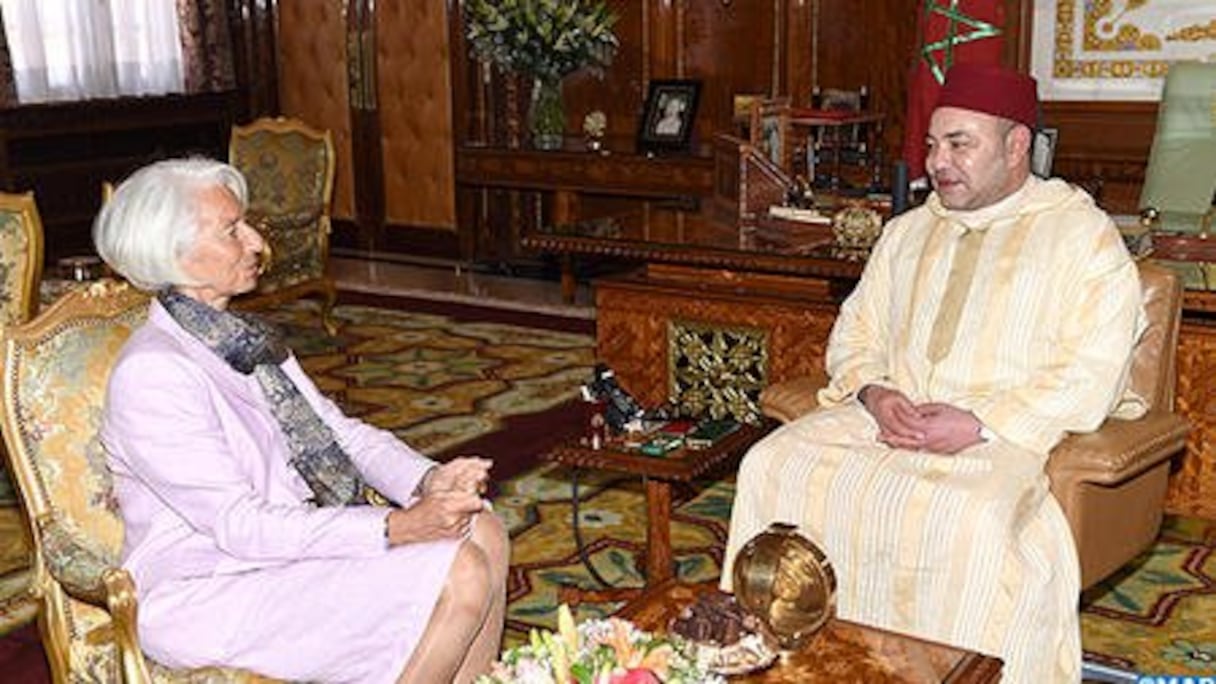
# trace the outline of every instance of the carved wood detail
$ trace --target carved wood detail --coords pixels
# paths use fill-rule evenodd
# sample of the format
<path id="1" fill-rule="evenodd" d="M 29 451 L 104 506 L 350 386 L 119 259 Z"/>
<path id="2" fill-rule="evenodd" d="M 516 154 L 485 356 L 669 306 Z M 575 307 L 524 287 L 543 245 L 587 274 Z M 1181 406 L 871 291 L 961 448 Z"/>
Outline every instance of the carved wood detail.
<path id="1" fill-rule="evenodd" d="M 1178 353 L 1178 377 L 1176 407 L 1192 424 L 1192 431 L 1188 440 L 1186 453 L 1171 475 L 1165 508 L 1171 512 L 1216 519 L 1216 448 L 1213 444 L 1216 439 L 1216 383 L 1211 380 L 1216 377 L 1216 326 L 1209 322 L 1188 321 L 1182 325 Z"/>
<path id="2" fill-rule="evenodd" d="M 599 357 L 614 369 L 623 386 L 648 405 L 657 405 L 668 399 L 668 369 L 655 359 L 667 359 L 668 321 L 674 319 L 715 325 L 746 326 L 767 330 L 769 335 L 769 382 L 776 382 L 809 374 L 822 366 L 827 337 L 835 317 L 835 305 L 825 301 L 791 299 L 788 293 L 769 292 L 763 289 L 721 289 L 705 287 L 691 293 L 687 287 L 676 287 L 658 280 L 651 281 L 620 278 L 597 281 L 597 345 Z"/>

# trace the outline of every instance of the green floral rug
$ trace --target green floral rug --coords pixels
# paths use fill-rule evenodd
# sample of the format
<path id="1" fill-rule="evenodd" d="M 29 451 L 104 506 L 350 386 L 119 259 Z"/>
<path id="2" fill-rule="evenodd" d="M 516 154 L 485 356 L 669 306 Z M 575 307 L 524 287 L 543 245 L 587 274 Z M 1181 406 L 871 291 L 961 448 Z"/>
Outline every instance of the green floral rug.
<path id="1" fill-rule="evenodd" d="M 1168 515 L 1156 544 L 1128 567 L 1083 595 L 1082 627 L 1083 645 L 1088 657 L 1096 662 L 1147 674 L 1194 675 L 1216 676 L 1216 521 Z"/>
<path id="2" fill-rule="evenodd" d="M 504 323 L 462 319 L 448 315 L 359 305 L 338 305 L 333 314 L 340 327 L 338 335 L 330 337 L 319 327 L 315 303 L 305 300 L 262 313 L 286 330 L 291 347 L 321 391 L 341 405 L 347 413 L 393 432 L 423 453 L 436 454 L 502 429 L 512 417 L 545 412 L 577 397 L 578 386 L 589 377 L 594 358 L 593 335 Z"/>
<path id="3" fill-rule="evenodd" d="M 1125 670 L 1153 674 L 1216 675 L 1216 521 L 1168 516 L 1157 543 L 1117 576 L 1083 595 L 1082 640 L 1087 659 Z M 506 482 L 494 508 L 507 522 L 512 535 L 512 560 L 508 601 L 507 645 L 520 644 L 531 628 L 553 628 L 559 586 L 598 587 L 579 559 L 572 534 L 570 471 L 554 466 L 543 466 Z M 637 567 L 644 554 L 645 502 L 640 482 L 585 471 L 580 474 L 580 529 L 597 571 L 609 582 L 625 586 L 641 586 L 643 581 Z M 672 542 L 680 579 L 691 583 L 718 578 L 734 491 L 733 480 L 706 481 L 686 492 L 673 511 Z M 617 611 L 622 604 L 582 604 L 577 609 L 578 618 L 598 617 Z"/>

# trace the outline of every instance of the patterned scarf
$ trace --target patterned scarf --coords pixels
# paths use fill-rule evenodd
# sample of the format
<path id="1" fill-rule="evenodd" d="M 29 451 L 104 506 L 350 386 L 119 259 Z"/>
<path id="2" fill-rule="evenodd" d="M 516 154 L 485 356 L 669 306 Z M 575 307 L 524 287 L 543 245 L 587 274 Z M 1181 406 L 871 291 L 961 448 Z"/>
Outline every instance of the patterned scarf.
<path id="1" fill-rule="evenodd" d="M 362 505 L 368 502 L 365 486 L 353 462 L 337 443 L 331 430 L 314 411 L 280 366 L 288 357 L 288 350 L 277 331 L 268 324 L 253 316 L 218 310 L 172 290 L 162 290 L 157 298 L 173 319 L 239 373 L 256 377 L 287 440 L 291 455 L 289 463 L 303 478 L 314 493 L 313 501 L 322 506 Z"/>

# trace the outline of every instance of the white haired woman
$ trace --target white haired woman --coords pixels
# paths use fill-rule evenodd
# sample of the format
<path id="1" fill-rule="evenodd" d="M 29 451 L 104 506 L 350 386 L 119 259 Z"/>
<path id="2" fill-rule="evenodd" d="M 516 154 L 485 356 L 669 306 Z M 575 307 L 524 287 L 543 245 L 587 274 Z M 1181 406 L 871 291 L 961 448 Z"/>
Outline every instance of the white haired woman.
<path id="1" fill-rule="evenodd" d="M 503 625 L 508 548 L 503 526 L 481 500 L 491 463 L 481 458 L 460 458 L 438 466 L 388 433 L 347 417 L 318 391 L 272 328 L 251 316 L 228 311 L 229 299 L 255 288 L 264 240 L 245 220 L 246 183 L 236 168 L 213 160 L 194 158 L 157 162 L 139 170 L 120 185 L 93 224 L 96 249 L 109 266 L 140 288 L 155 292 L 146 323 L 126 342 L 110 378 L 102 434 L 125 527 L 123 564 L 135 577 L 140 599 L 139 632 L 144 651 L 169 667 L 234 666 L 281 679 L 317 681 L 408 682 L 469 681 L 488 668 L 498 653 Z M 399 504 L 393 507 L 374 506 L 366 498 L 369 485 Z"/>

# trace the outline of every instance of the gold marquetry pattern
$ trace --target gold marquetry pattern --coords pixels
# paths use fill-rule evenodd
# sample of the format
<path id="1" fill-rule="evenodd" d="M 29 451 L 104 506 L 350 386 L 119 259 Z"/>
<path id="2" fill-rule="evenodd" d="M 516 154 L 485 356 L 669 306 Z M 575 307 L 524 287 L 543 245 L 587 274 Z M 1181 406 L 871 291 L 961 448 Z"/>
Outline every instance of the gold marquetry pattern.
<path id="1" fill-rule="evenodd" d="M 708 416 L 715 419 L 730 418 L 746 422 L 754 422 L 759 419 L 758 397 L 766 382 L 768 362 L 768 335 L 765 330 L 754 327 L 714 325 L 672 319 L 668 324 L 670 400 L 685 414 L 692 416 Z"/>

